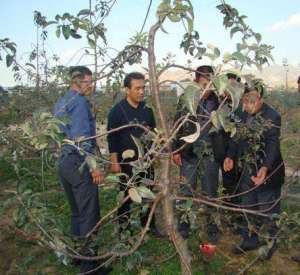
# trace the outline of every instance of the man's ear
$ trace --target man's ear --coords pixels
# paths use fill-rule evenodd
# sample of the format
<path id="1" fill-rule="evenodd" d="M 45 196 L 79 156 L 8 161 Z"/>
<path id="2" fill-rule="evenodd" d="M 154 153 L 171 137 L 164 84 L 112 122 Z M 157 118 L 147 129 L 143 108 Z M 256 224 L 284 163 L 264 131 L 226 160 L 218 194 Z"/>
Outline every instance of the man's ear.
<path id="1" fill-rule="evenodd" d="M 129 89 L 128 87 L 124 87 L 126 88 L 124 89 L 126 94 L 127 95 L 128 95 Z"/>

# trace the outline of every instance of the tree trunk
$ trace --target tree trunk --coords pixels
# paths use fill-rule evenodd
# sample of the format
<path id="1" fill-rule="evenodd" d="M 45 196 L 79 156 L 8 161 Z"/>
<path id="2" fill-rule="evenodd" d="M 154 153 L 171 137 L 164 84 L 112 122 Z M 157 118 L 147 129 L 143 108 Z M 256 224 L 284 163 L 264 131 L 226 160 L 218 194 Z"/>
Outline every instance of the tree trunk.
<path id="1" fill-rule="evenodd" d="M 163 202 L 163 213 L 166 231 L 169 237 L 174 244 L 181 261 L 181 265 L 182 275 L 191 274 L 191 257 L 187 246 L 187 242 L 178 234 L 176 227 L 177 223 L 174 211 L 170 182 L 170 172 L 171 160 L 170 155 L 167 157 L 161 157 L 161 169 L 160 182 L 162 187 L 163 195 L 162 204 Z M 150 89 L 154 96 L 156 108 L 157 108 L 159 122 L 163 130 L 166 140 L 169 136 L 169 131 L 168 127 L 166 123 L 165 115 L 162 110 L 160 102 L 159 93 L 159 85 L 156 67 L 154 46 L 155 36 L 156 31 L 159 29 L 160 22 L 158 22 L 152 26 L 149 32 L 148 57 L 149 77 Z M 167 150 L 171 153 L 170 149 Z"/>

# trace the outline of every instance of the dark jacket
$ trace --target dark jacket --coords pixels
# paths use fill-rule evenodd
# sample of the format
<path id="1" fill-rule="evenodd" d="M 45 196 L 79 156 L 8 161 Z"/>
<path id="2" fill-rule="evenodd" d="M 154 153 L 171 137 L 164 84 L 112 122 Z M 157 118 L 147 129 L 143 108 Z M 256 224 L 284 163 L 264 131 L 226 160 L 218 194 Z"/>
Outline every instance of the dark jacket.
<path id="1" fill-rule="evenodd" d="M 152 109 L 148 107 L 144 102 L 140 102 L 139 106 L 135 108 L 130 105 L 126 99 L 123 99 L 113 107 L 109 113 L 108 118 L 107 131 L 126 125 L 131 124 L 140 124 L 152 130 L 156 127 L 154 115 Z M 145 133 L 144 130 L 138 127 L 129 127 L 116 132 L 112 133 L 107 136 L 108 145 L 110 153 L 117 153 L 119 161 L 122 161 L 122 153 L 127 150 L 131 150 L 135 151 L 135 156 L 129 161 L 137 159 L 138 153 L 137 147 L 132 137 L 133 136 L 139 138 Z"/>
<path id="2" fill-rule="evenodd" d="M 281 118 L 279 113 L 271 107 L 268 104 L 264 103 L 260 112 L 252 116 L 244 112 L 241 115 L 241 121 L 245 126 L 250 128 L 250 125 L 254 125 L 259 119 L 263 119 L 264 123 L 264 128 L 259 134 L 260 142 L 262 145 L 262 151 L 258 152 L 257 157 L 257 163 L 258 169 L 263 166 L 266 166 L 268 169 L 268 175 L 272 175 L 268 181 L 267 181 L 266 185 L 271 187 L 275 186 L 279 186 L 284 183 L 285 170 L 280 148 L 280 136 Z M 227 156 L 231 158 L 239 158 L 243 156 L 243 154 L 249 153 L 249 149 L 250 145 L 253 141 L 245 138 L 241 138 L 236 142 L 231 141 L 227 152 Z M 257 173 L 253 168 L 252 174 Z M 246 166 L 246 163 L 242 164 Z M 258 157 L 260 160 L 259 162 Z"/>
<path id="3" fill-rule="evenodd" d="M 196 110 L 196 116 L 191 115 L 189 118 L 191 120 L 199 123 L 202 129 L 200 136 L 196 142 L 191 144 L 186 144 L 184 148 L 180 152 L 183 158 L 188 159 L 197 157 L 194 152 L 196 147 L 202 147 L 204 142 L 210 146 L 211 146 L 214 152 L 215 159 L 220 160 L 224 158 L 225 151 L 223 150 L 224 146 L 223 141 L 224 143 L 223 136 L 224 132 L 222 131 L 212 133 L 208 133 L 213 125 L 209 122 L 204 129 L 203 126 L 207 123 L 210 118 L 211 112 L 218 109 L 219 105 L 218 97 L 212 92 L 208 97 L 199 101 Z M 182 137 L 187 136 L 192 134 L 196 132 L 196 127 L 194 123 L 190 122 L 186 122 L 180 129 L 177 134 L 175 139 L 172 145 L 172 150 L 174 151 L 182 147 L 186 143 L 182 140 L 179 139 Z M 183 99 L 183 94 L 179 99 L 176 109 L 176 113 L 175 117 L 174 122 L 177 122 L 180 118 L 184 116 L 188 113 L 188 109 L 184 106 Z"/>

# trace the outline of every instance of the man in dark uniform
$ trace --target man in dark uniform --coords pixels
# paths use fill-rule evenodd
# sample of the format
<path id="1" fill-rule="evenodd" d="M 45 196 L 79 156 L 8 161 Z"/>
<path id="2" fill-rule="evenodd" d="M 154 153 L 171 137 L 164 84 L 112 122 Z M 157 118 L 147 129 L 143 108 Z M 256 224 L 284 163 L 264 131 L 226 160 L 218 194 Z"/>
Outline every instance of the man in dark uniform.
<path id="1" fill-rule="evenodd" d="M 238 189 L 239 173 L 237 165 L 234 165 L 233 169 L 229 171 L 225 171 L 223 166 L 224 165 L 221 165 L 222 175 L 222 180 L 225 195 L 232 195 L 236 193 L 237 193 Z M 232 138 L 231 139 L 230 134 L 223 131 L 223 141 L 225 152 L 227 152 Z M 230 83 L 235 82 L 241 83 L 241 78 L 236 74 L 232 72 L 230 72 L 226 74 L 226 75 Z M 234 121 L 240 117 L 241 107 L 241 103 L 240 106 L 235 111 L 232 115 L 232 121 Z M 238 203 L 238 198 L 234 197 L 234 198 L 229 199 L 230 202 L 236 204 Z M 231 100 L 229 95 L 229 101 Z M 223 164 L 224 158 L 223 158 L 222 163 Z M 226 154 L 224 154 L 225 159 Z"/>
<path id="2" fill-rule="evenodd" d="M 281 186 L 284 182 L 285 171 L 280 149 L 280 143 L 279 139 L 280 135 L 281 118 L 278 112 L 263 102 L 264 85 L 259 81 L 254 81 L 252 85 L 247 86 L 243 100 L 243 108 L 245 111 L 242 117 L 242 121 L 247 130 L 247 134 L 239 140 L 238 144 L 231 146 L 228 157 L 224 160 L 224 171 L 230 171 L 233 167 L 233 158 L 237 153 L 242 161 L 244 168 L 240 181 L 240 192 L 247 192 L 241 195 L 241 207 L 247 207 L 252 210 L 261 211 L 269 216 L 264 218 L 256 216 L 249 216 L 247 220 L 253 222 L 257 229 L 263 225 L 266 227 L 269 235 L 269 240 L 272 244 L 264 255 L 261 255 L 262 259 L 270 259 L 276 249 L 276 239 L 278 230 L 274 218 L 275 214 L 280 214 L 280 206 Z M 249 228 L 245 219 L 245 224 L 242 230 L 242 240 L 241 244 L 233 249 L 234 254 L 240 254 L 244 252 L 258 248 L 260 244 L 257 232 L 249 232 Z M 255 159 L 251 159 L 251 155 L 255 155 Z"/>
<path id="3" fill-rule="evenodd" d="M 209 133 L 212 125 L 209 121 L 211 112 L 218 109 L 219 103 L 217 95 L 210 89 L 206 89 L 214 72 L 211 66 L 204 65 L 197 68 L 194 81 L 198 87 L 195 94 L 197 105 L 196 112 L 196 116 L 190 116 L 189 118 L 194 121 L 199 123 L 202 127 L 206 125 L 201 132 L 200 136 L 195 143 L 188 144 L 181 150 L 184 143 L 180 138 L 196 132 L 196 128 L 194 123 L 186 122 L 179 131 L 173 144 L 173 151 L 180 150 L 173 155 L 173 162 L 180 167 L 180 175 L 185 178 L 190 190 L 189 192 L 184 191 L 187 195 L 191 195 L 196 188 L 197 177 L 200 176 L 202 194 L 211 197 L 217 197 L 217 193 L 219 180 L 219 167 L 224 158 L 225 150 L 222 154 L 223 149 L 223 145 L 220 146 L 220 141 L 222 141 L 222 132 Z M 212 215 L 209 215 L 207 226 L 207 236 L 209 241 L 214 242 L 218 241 L 218 235 L 219 231 L 216 224 L 211 219 Z M 180 97 L 177 105 L 177 109 L 174 122 L 186 115 L 189 111 L 183 102 L 185 94 Z M 189 224 L 185 222 L 180 222 L 178 228 L 179 231 L 184 238 L 187 238 L 189 233 Z M 205 94 L 201 95 L 202 90 L 205 90 Z"/>
<path id="4" fill-rule="evenodd" d="M 71 208 L 71 234 L 77 239 L 85 239 L 85 237 L 93 228 L 100 219 L 98 193 L 98 184 L 103 180 L 103 174 L 101 170 L 93 165 L 89 168 L 87 164 L 82 165 L 87 157 L 93 152 L 96 147 L 96 141 L 93 139 L 78 143 L 78 146 L 67 144 L 62 145 L 60 161 L 59 162 L 59 176 L 62 183 Z M 90 104 L 86 98 L 91 93 L 93 86 L 92 73 L 87 67 L 81 66 L 77 66 L 70 69 L 70 74 L 71 82 L 69 91 L 58 101 L 54 107 L 54 113 L 56 117 L 65 118 L 69 121 L 60 127 L 67 138 L 74 141 L 79 138 L 87 138 L 96 135 L 96 129 L 95 120 L 90 109 Z M 99 265 L 95 262 L 81 260 L 80 267 L 81 272 L 86 272 L 94 269 Z M 81 253 L 87 256 L 95 256 L 97 251 L 92 251 L 89 245 L 91 240 L 87 240 L 87 245 L 82 249 Z M 107 274 L 108 270 L 103 268 L 92 274 Z M 81 166 L 83 171 L 78 171 Z"/>
<path id="5" fill-rule="evenodd" d="M 137 123 L 142 125 L 152 130 L 156 127 L 153 111 L 144 103 L 145 78 L 143 74 L 136 72 L 134 72 L 127 75 L 124 80 L 124 85 L 126 92 L 126 98 L 122 100 L 113 107 L 109 113 L 107 129 L 108 131 L 128 124 Z M 139 139 L 145 134 L 144 130 L 138 127 L 130 127 L 109 134 L 107 137 L 109 147 L 109 151 L 111 155 L 111 169 L 113 173 L 124 173 L 128 176 L 120 176 L 120 190 L 125 191 L 125 195 L 128 196 L 128 189 L 127 182 L 133 175 L 133 166 L 129 163 L 138 159 L 138 149 L 133 138 Z M 129 198 L 118 210 L 119 223 L 121 232 L 125 229 L 131 229 L 129 224 L 131 200 Z M 139 185 L 142 178 L 154 179 L 154 171 L 152 165 L 148 170 L 141 173 L 133 180 Z M 156 230 L 154 218 L 151 220 L 150 231 L 155 235 L 159 235 L 158 231 Z M 145 215 L 141 215 L 141 225 L 145 227 L 148 217 L 149 212 Z M 147 146 L 145 146 L 145 154 L 147 150 Z"/>

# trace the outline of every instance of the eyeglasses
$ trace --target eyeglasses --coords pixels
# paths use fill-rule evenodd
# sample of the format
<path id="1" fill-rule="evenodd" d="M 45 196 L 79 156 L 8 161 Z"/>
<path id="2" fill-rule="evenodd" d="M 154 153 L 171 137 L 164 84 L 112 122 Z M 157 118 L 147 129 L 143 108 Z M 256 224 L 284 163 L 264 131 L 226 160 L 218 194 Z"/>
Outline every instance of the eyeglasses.
<path id="1" fill-rule="evenodd" d="M 89 84 L 90 85 L 94 83 L 96 81 L 94 80 L 89 81 L 91 80 L 88 81 L 86 80 L 81 80 L 83 81 L 80 81 L 80 83 Z"/>

